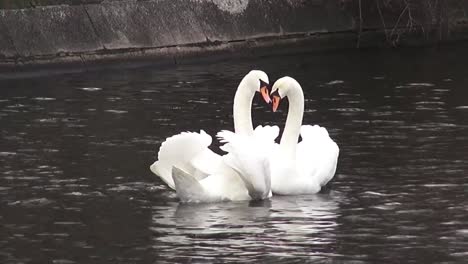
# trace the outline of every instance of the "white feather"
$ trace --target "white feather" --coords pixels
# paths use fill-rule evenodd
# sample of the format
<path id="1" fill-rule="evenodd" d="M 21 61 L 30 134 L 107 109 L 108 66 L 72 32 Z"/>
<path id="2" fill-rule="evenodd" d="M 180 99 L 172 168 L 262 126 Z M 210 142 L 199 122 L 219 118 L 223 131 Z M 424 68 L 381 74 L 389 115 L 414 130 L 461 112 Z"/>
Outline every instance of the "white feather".
<path id="1" fill-rule="evenodd" d="M 172 167 L 174 166 L 182 170 L 196 178 L 198 180 L 204 178 L 215 170 L 220 164 L 218 163 L 222 162 L 221 157 L 211 151 L 208 147 L 211 144 L 212 140 L 211 136 L 201 130 L 200 133 L 192 132 L 183 132 L 168 138 L 162 143 L 158 155 L 158 159 L 150 167 L 151 171 L 157 175 L 169 186 L 173 189 L 175 189 L 175 185 L 172 176 Z M 210 162 L 204 161 L 209 158 Z"/>
<path id="2" fill-rule="evenodd" d="M 280 130 L 276 127 L 259 127 L 253 132 L 251 117 L 251 107 L 252 99 L 262 82 L 268 83 L 268 76 L 263 71 L 253 70 L 246 75 L 238 86 L 234 100 L 234 126 L 237 133 L 248 135 L 252 134 L 257 135 L 259 139 L 257 144 L 252 138 L 239 137 L 230 131 L 225 133 L 227 142 L 233 141 L 234 145 L 226 144 L 224 149 L 233 151 L 228 156 L 222 157 L 214 153 L 208 148 L 213 139 L 203 131 L 199 133 L 185 132 L 169 138 L 162 144 L 158 156 L 158 160 L 150 166 L 150 169 L 172 188 L 176 190 L 179 197 L 183 202 L 207 202 L 231 200 L 248 200 L 252 198 L 265 198 L 265 192 L 271 195 L 269 179 L 265 177 L 268 173 L 269 168 L 264 145 L 267 140 L 273 141 Z M 258 184 L 261 194 L 256 193 Z M 232 168 L 226 163 L 233 164 Z M 250 189 L 245 188 L 247 183 Z M 255 149 L 253 152 L 249 147 Z"/>
<path id="3" fill-rule="evenodd" d="M 279 135 L 279 128 L 275 126 L 258 126 L 254 131 L 252 136 L 236 134 L 230 131 L 225 130 L 218 133 L 217 136 L 221 142 L 226 144 L 220 148 L 229 153 L 223 157 L 224 162 L 239 174 L 245 185 L 252 199 L 264 199 L 271 196 L 271 182 L 269 160 L 269 156 L 274 146 L 274 139 Z"/>
<path id="4" fill-rule="evenodd" d="M 301 133 L 302 141 L 298 144 L 297 153 L 297 157 L 298 167 L 302 174 L 307 176 L 314 184 L 316 184 L 318 189 L 327 184 L 333 177 L 335 173 L 339 154 L 339 149 L 337 145 L 329 136 L 328 131 L 324 128 L 317 125 L 312 126 L 310 125 L 303 125 L 301 128 Z"/>
<path id="5" fill-rule="evenodd" d="M 199 133 L 191 132 L 184 132 L 169 138 L 162 144 L 158 156 L 158 160 L 149 168 L 173 189 L 175 189 L 179 198 L 183 202 L 214 202 L 232 200 L 249 200 L 250 196 L 241 179 L 237 173 L 225 164 L 221 156 L 211 151 L 208 147 L 213 139 L 203 131 Z"/>
<path id="6" fill-rule="evenodd" d="M 270 163 L 271 167 L 272 189 L 275 194 L 286 195 L 311 194 L 319 192 L 323 186 L 331 180 L 335 174 L 339 152 L 338 146 L 329 136 L 328 131 L 324 128 L 317 125 L 312 126 L 308 125 L 301 126 L 303 121 L 304 105 L 304 97 L 302 89 L 299 83 L 291 77 L 283 77 L 276 81 L 271 90 L 277 90 L 281 97 L 288 97 L 289 105 L 288 115 L 280 144 L 275 150 L 272 155 Z M 299 136 L 302 136 L 302 141 L 297 144 Z"/>

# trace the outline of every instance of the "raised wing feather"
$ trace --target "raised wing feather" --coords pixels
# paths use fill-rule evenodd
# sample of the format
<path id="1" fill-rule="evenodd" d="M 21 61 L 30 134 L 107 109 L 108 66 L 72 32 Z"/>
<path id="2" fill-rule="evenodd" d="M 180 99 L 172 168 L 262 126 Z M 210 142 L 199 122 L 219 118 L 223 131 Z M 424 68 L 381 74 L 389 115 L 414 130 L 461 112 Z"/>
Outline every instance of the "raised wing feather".
<path id="1" fill-rule="evenodd" d="M 303 140 L 314 141 L 320 141 L 326 139 L 331 140 L 328 132 L 325 128 L 318 125 L 302 125 L 301 128 L 300 133 Z"/>
<path id="2" fill-rule="evenodd" d="M 260 125 L 256 127 L 254 131 L 254 137 L 255 137 L 264 141 L 267 143 L 269 143 L 274 142 L 277 137 L 278 137 L 279 133 L 280 130 L 278 126 L 262 126 Z"/>
<path id="3" fill-rule="evenodd" d="M 212 152 L 208 148 L 212 141 L 211 136 L 201 130 L 200 133 L 192 132 L 183 132 L 168 138 L 161 145 L 158 155 L 158 160 L 150 166 L 151 171 L 157 175 L 173 189 L 175 189 L 175 187 L 171 172 L 173 166 L 174 166 L 198 179 L 202 178 L 209 174 L 212 166 L 216 166 L 216 160 L 221 161 L 221 158 L 216 154 Z M 204 159 L 214 159 L 212 163 L 205 162 Z"/>
<path id="4" fill-rule="evenodd" d="M 260 126 L 260 125 L 255 128 L 252 138 L 251 136 L 240 135 L 228 130 L 223 130 L 217 133 L 217 137 L 221 143 L 225 144 L 219 148 L 228 153 L 231 146 L 234 142 L 241 143 L 250 143 L 255 144 L 249 148 L 251 149 L 255 149 L 259 147 L 258 151 L 262 151 L 266 153 L 271 150 L 272 144 L 274 144 L 274 140 L 278 137 L 279 133 L 279 126 Z"/>
<path id="5" fill-rule="evenodd" d="M 339 149 L 337 145 L 329 136 L 328 131 L 324 128 L 317 125 L 312 126 L 310 125 L 303 125 L 301 128 L 301 133 L 302 141 L 298 144 L 297 155 L 298 168 L 303 176 L 310 177 L 310 182 L 317 185 L 319 189 L 331 180 L 335 174 L 339 152 Z"/>

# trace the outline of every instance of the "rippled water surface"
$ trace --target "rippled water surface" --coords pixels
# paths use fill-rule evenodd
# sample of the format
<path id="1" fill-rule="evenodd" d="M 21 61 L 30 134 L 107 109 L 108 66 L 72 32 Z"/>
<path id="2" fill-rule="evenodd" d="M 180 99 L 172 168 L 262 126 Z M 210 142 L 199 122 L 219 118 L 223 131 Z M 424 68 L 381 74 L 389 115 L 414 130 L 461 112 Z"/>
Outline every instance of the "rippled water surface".
<path id="1" fill-rule="evenodd" d="M 0 80 L 0 263 L 133 263 L 198 262 L 321 262 L 390 263 L 466 262 L 468 255 L 468 76 L 463 47 L 440 50 L 358 51 L 290 56 L 177 67 L 168 69 L 152 68 L 101 71 L 5 80 Z M 322 194 L 294 197 L 273 197 L 270 201 L 188 205 L 179 204 L 174 193 L 148 170 L 161 143 L 166 137 L 182 131 L 204 129 L 212 135 L 220 129 L 232 129 L 232 100 L 238 81 L 253 67 L 266 70 L 272 80 L 287 75 L 294 77 L 304 86 L 306 102 L 305 123 L 324 125 L 341 149 L 336 176 Z M 257 97 L 254 108 L 254 122 L 284 125 L 286 103 L 275 114 Z"/>

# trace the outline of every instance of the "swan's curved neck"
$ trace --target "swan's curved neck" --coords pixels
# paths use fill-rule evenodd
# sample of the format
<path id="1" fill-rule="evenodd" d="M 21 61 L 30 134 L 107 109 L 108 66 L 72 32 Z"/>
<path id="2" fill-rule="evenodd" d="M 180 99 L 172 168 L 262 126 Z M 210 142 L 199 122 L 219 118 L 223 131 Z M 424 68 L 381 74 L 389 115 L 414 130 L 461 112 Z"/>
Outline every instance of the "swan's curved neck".
<path id="1" fill-rule="evenodd" d="M 289 103 L 288 115 L 282 137 L 280 143 L 281 152 L 284 156 L 283 157 L 292 159 L 296 159 L 296 148 L 298 141 L 299 136 L 302 123 L 304 108 L 304 96 L 301 88 L 296 86 L 292 86 L 287 96 Z"/>
<path id="2" fill-rule="evenodd" d="M 251 113 L 251 107 L 253 99 L 255 92 L 251 91 L 253 90 L 248 88 L 245 79 L 239 85 L 234 98 L 233 111 L 234 125 L 235 133 L 239 133 L 245 135 L 249 135 L 253 134 L 253 127 Z"/>

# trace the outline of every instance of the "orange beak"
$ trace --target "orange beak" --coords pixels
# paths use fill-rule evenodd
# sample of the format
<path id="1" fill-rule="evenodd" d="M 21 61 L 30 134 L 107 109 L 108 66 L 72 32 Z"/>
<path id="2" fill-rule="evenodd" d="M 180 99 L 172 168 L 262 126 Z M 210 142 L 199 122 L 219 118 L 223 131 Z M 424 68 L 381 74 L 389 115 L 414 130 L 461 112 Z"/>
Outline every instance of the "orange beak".
<path id="1" fill-rule="evenodd" d="M 266 103 L 270 103 L 271 101 L 271 97 L 270 99 L 269 94 L 267 86 L 264 86 L 260 88 L 260 92 L 263 98 Z"/>
<path id="2" fill-rule="evenodd" d="M 272 103 L 273 102 L 272 106 L 273 110 L 273 112 L 276 112 L 279 105 L 280 101 L 281 100 L 279 96 L 275 95 L 273 97 Z"/>

